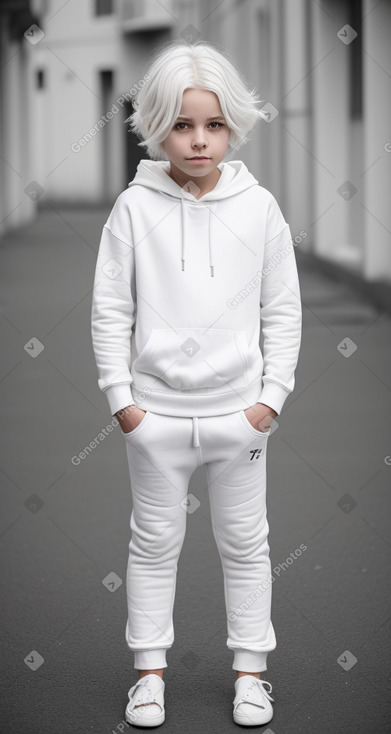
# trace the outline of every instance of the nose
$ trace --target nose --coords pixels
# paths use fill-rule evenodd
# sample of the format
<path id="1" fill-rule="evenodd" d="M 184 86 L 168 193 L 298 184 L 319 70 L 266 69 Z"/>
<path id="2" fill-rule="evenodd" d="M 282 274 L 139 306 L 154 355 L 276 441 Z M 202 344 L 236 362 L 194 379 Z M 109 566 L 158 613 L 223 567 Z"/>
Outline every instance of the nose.
<path id="1" fill-rule="evenodd" d="M 203 147 L 207 144 L 205 133 L 203 128 L 202 126 L 200 127 L 194 128 L 193 136 L 192 145 L 198 147 Z"/>

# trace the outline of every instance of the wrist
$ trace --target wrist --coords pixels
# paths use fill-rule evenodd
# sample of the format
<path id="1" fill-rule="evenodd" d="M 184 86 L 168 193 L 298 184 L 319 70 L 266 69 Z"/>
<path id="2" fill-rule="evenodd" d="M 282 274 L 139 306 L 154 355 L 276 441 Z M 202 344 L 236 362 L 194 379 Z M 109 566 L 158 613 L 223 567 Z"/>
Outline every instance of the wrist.
<path id="1" fill-rule="evenodd" d="M 261 402 L 257 402 L 256 405 L 259 405 L 263 407 L 261 408 L 267 408 L 268 412 L 272 415 L 273 418 L 277 416 L 278 414 L 272 407 L 266 404 Z"/>
<path id="2" fill-rule="evenodd" d="M 120 421 L 124 419 L 132 413 L 137 407 L 135 404 L 131 404 L 127 406 L 126 406 L 115 413 L 115 417 Z"/>

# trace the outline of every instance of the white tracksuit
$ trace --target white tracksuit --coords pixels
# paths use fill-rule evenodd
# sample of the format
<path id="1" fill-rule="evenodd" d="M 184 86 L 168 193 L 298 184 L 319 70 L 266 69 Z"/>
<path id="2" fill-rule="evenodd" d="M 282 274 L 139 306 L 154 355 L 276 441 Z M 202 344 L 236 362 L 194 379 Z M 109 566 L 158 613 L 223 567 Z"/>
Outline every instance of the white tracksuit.
<path id="1" fill-rule="evenodd" d="M 181 188 L 168 174 L 169 162 L 142 160 L 129 187 L 119 195 L 103 229 L 96 266 L 91 315 L 91 330 L 100 388 L 106 395 L 112 415 L 129 404 L 135 405 L 147 412 L 139 425 L 125 437 L 133 502 L 127 581 L 128 615 L 125 641 L 134 654 L 135 669 L 166 668 L 166 652 L 174 641 L 172 615 L 175 593 L 177 564 L 185 533 L 187 513 L 197 511 L 195 499 L 187 497 L 189 480 L 197 465 L 206 464 L 214 535 L 223 565 L 227 611 L 228 647 L 234 651 L 233 669 L 250 672 L 265 671 L 267 655 L 277 645 L 270 617 L 271 594 L 266 497 L 266 450 L 269 434 L 254 429 L 243 411 L 260 401 L 279 413 L 292 389 L 301 341 L 301 310 L 299 282 L 290 230 L 273 195 L 258 183 L 242 162 L 219 163 L 220 178 L 214 189 L 197 200 L 194 181 Z"/>

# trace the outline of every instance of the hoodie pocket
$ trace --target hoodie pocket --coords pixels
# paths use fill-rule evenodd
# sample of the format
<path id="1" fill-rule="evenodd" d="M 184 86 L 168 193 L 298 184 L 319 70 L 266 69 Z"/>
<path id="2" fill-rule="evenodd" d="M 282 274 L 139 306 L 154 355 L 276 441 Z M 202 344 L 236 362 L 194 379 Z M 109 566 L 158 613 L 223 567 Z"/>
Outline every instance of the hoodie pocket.
<path id="1" fill-rule="evenodd" d="M 244 331 L 194 328 L 178 328 L 176 329 L 153 329 L 144 347 L 132 365 L 136 372 L 154 375 L 159 378 L 172 388 L 179 389 L 215 388 L 223 387 L 240 389 L 247 386 L 248 359 L 248 342 Z"/>

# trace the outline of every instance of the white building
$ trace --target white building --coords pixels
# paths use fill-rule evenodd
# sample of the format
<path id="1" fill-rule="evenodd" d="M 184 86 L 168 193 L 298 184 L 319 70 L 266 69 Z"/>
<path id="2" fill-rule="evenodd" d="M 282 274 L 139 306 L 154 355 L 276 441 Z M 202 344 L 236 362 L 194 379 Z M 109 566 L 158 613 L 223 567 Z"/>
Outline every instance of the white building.
<path id="1" fill-rule="evenodd" d="M 31 117 L 31 98 L 29 48 L 34 38 L 34 29 L 40 21 L 44 3 L 39 0 L 0 0 L 0 235 L 9 229 L 25 224 L 35 216 L 36 207 L 34 189 L 31 185 L 34 166 L 32 151 L 33 140 L 29 128 Z M 28 38 L 23 34 L 30 29 Z"/>

